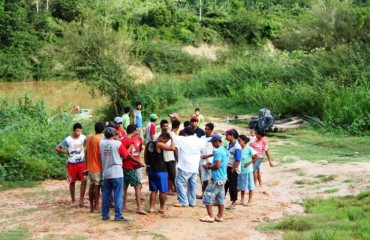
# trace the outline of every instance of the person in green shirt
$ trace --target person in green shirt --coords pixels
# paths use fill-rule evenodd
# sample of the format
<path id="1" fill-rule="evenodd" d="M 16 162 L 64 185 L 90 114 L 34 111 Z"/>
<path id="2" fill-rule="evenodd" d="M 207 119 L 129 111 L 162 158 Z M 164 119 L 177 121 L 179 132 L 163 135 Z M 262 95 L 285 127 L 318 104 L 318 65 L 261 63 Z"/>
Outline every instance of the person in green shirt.
<path id="1" fill-rule="evenodd" d="M 130 107 L 125 107 L 124 110 L 124 114 L 122 116 L 122 126 L 124 130 L 127 130 L 127 126 L 130 124 L 130 120 L 129 116 L 130 112 L 131 112 Z"/>
<path id="2" fill-rule="evenodd" d="M 198 124 L 197 126 L 202 129 L 204 129 L 204 117 L 201 113 L 200 115 L 200 110 L 199 108 L 195 108 L 195 114 L 192 116 L 196 116 L 198 119 Z"/>

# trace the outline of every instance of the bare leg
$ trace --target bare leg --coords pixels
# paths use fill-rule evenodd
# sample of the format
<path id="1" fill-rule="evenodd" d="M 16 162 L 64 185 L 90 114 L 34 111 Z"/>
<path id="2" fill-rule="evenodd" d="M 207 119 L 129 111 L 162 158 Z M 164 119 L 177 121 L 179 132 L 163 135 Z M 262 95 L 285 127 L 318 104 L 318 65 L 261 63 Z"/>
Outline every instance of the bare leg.
<path id="1" fill-rule="evenodd" d="M 90 183 L 89 190 L 89 196 L 90 208 L 90 212 L 94 212 L 94 191 L 95 185 L 91 184 Z"/>
<path id="2" fill-rule="evenodd" d="M 74 204 L 76 202 L 75 197 L 75 182 L 71 183 L 70 182 L 69 187 L 71 198 L 72 204 Z"/>
<path id="3" fill-rule="evenodd" d="M 212 205 L 206 205 L 207 213 L 209 216 L 209 217 L 213 218 L 214 217 L 213 214 Z"/>
<path id="4" fill-rule="evenodd" d="M 127 192 L 129 185 L 127 184 L 124 185 L 124 189 L 123 204 L 123 209 L 124 211 L 128 211 L 127 202 Z"/>
<path id="5" fill-rule="evenodd" d="M 152 191 L 150 195 L 150 208 L 149 212 L 154 212 L 155 210 L 155 206 L 156 196 L 158 191 Z"/>
<path id="6" fill-rule="evenodd" d="M 260 187 L 262 187 L 262 182 L 261 173 L 259 169 L 257 172 L 257 177 L 259 184 Z"/>
<path id="7" fill-rule="evenodd" d="M 257 182 L 258 178 L 257 180 L 258 176 L 258 172 L 254 170 L 253 172 L 254 182 L 257 187 Z"/>
<path id="8" fill-rule="evenodd" d="M 94 193 L 93 191 L 94 197 L 94 207 L 95 211 L 99 212 L 100 211 L 99 208 L 100 210 L 99 206 L 100 190 L 100 185 L 94 185 Z"/>
<path id="9" fill-rule="evenodd" d="M 220 218 L 224 217 L 223 216 L 224 209 L 224 205 L 218 205 L 218 215 L 216 215 Z"/>
<path id="10" fill-rule="evenodd" d="M 143 211 L 142 207 L 141 196 L 141 191 L 142 185 L 139 185 L 133 188 L 135 188 L 136 203 L 137 205 L 137 211 Z"/>
<path id="11" fill-rule="evenodd" d="M 164 206 L 165 208 L 166 194 L 167 193 L 164 193 L 160 192 L 159 194 L 160 208 L 160 212 L 163 213 L 164 213 L 165 209 Z"/>
<path id="12" fill-rule="evenodd" d="M 240 204 L 244 205 L 244 203 L 245 191 L 241 191 L 241 197 Z"/>
<path id="13" fill-rule="evenodd" d="M 249 196 L 248 203 L 251 204 L 253 195 L 253 190 L 249 190 Z"/>
<path id="14" fill-rule="evenodd" d="M 83 207 L 84 203 L 84 198 L 85 194 L 86 186 L 87 181 L 85 180 L 81 180 L 80 193 L 80 200 L 79 207 Z"/>

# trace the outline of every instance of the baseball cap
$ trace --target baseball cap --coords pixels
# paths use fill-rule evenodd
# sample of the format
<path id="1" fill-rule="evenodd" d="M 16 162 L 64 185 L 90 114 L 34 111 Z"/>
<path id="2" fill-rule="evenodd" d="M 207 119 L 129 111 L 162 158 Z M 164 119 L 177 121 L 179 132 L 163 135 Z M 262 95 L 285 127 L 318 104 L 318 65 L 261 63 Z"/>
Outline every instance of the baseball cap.
<path id="1" fill-rule="evenodd" d="M 227 135 L 232 135 L 236 140 L 238 138 L 238 134 L 237 130 L 233 129 L 228 129 L 226 132 Z"/>
<path id="2" fill-rule="evenodd" d="M 169 117 L 174 118 L 177 120 L 179 120 L 179 117 L 177 113 L 176 113 L 169 114 Z"/>
<path id="3" fill-rule="evenodd" d="M 211 138 L 208 142 L 222 141 L 222 136 L 218 134 L 213 134 Z"/>
<path id="4" fill-rule="evenodd" d="M 120 117 L 115 117 L 114 119 L 114 123 L 122 123 L 122 118 Z"/>
<path id="5" fill-rule="evenodd" d="M 196 116 L 192 116 L 190 119 L 190 122 L 198 121 L 198 118 Z"/>
<path id="6" fill-rule="evenodd" d="M 110 138 L 114 136 L 115 132 L 116 132 L 114 128 L 110 127 L 107 127 L 104 132 L 104 136 L 107 138 Z"/>
<path id="7" fill-rule="evenodd" d="M 150 117 L 151 120 L 157 120 L 158 118 L 157 114 L 151 114 Z"/>

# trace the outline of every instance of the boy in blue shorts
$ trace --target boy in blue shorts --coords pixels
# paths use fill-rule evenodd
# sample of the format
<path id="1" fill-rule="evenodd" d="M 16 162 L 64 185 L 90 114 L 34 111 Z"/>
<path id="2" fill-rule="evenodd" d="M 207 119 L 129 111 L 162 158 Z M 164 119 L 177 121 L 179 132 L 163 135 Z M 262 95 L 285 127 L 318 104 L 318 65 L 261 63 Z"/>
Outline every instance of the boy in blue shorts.
<path id="1" fill-rule="evenodd" d="M 167 169 L 163 154 L 163 150 L 170 151 L 175 151 L 175 147 L 174 142 L 169 133 L 163 132 L 165 133 L 160 134 L 156 141 L 149 141 L 145 149 L 144 156 L 145 162 L 148 168 L 149 188 L 151 192 L 150 197 L 150 208 L 149 212 L 152 213 L 155 211 L 155 203 L 157 194 L 159 190 L 160 211 L 158 212 L 163 213 L 165 212 L 164 205 L 165 207 L 166 194 L 168 190 L 168 176 Z M 171 145 L 169 146 L 165 144 L 171 139 Z"/>
<path id="2" fill-rule="evenodd" d="M 225 185 L 227 178 L 227 166 L 230 153 L 222 144 L 222 137 L 215 133 L 209 141 L 216 149 L 214 155 L 213 162 L 202 166 L 206 169 L 211 169 L 211 180 L 208 185 L 203 195 L 203 204 L 206 205 L 208 215 L 204 217 L 199 219 L 199 220 L 203 222 L 207 222 L 211 223 L 215 221 L 222 222 L 223 220 L 223 216 L 225 197 Z M 213 214 L 212 207 L 214 200 L 218 207 L 218 213 L 215 217 Z"/>

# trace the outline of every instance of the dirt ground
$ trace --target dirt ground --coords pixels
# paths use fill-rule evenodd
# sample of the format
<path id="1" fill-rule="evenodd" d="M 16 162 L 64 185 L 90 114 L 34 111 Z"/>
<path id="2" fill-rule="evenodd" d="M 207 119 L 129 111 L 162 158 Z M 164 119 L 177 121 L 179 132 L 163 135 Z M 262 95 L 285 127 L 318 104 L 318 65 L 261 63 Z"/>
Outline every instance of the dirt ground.
<path id="1" fill-rule="evenodd" d="M 262 165 L 262 175 L 264 182 L 264 186 L 254 191 L 253 203 L 252 207 L 237 206 L 236 210 L 225 210 L 224 217 L 225 221 L 221 223 L 202 223 L 198 219 L 206 215 L 206 210 L 199 199 L 194 208 L 175 208 L 176 196 L 168 196 L 166 213 L 162 214 L 158 212 L 145 216 L 137 215 L 134 211 L 124 212 L 124 216 L 130 219 L 130 223 L 123 223 L 111 221 L 102 221 L 99 213 L 90 213 L 88 208 L 78 208 L 70 206 L 67 181 L 50 180 L 45 181 L 35 188 L 15 189 L 8 190 L 0 193 L 0 232 L 6 232 L 12 229 L 25 229 L 29 234 L 27 238 L 38 239 L 137 239 L 141 240 L 150 239 L 232 239 L 282 239 L 282 232 L 260 232 L 255 228 L 260 224 L 267 221 L 276 221 L 286 215 L 299 215 L 303 214 L 302 200 L 309 197 L 320 197 L 339 196 L 356 194 L 370 186 L 370 162 L 363 163 L 330 164 L 325 161 L 317 163 L 301 160 L 291 163 L 279 164 L 280 159 L 274 159 L 274 153 L 279 152 L 279 145 L 285 142 L 274 142 L 269 145 L 274 167 L 270 168 L 265 161 Z M 146 178 L 143 182 L 144 206 L 148 211 L 149 193 Z M 221 119 L 212 119 L 216 125 L 216 129 L 226 129 L 231 127 Z M 134 191 L 130 187 L 128 198 L 130 208 L 135 210 Z M 247 132 L 243 129 L 236 127 L 242 134 Z M 88 199 L 86 195 L 84 204 L 88 205 Z M 200 186 L 198 182 L 198 193 L 200 193 Z M 229 204 L 229 195 L 227 195 L 227 204 Z M 217 211 L 215 206 L 213 211 Z"/>

